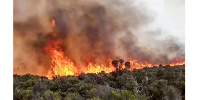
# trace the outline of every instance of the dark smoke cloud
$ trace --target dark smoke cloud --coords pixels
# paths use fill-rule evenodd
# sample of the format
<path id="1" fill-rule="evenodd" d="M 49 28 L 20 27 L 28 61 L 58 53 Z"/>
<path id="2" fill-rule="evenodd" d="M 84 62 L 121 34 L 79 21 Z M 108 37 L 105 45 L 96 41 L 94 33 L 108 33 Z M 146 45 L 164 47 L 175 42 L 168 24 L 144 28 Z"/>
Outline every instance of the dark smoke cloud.
<path id="1" fill-rule="evenodd" d="M 50 58 L 43 50 L 53 30 L 51 27 L 51 19 L 54 19 L 56 22 L 56 28 L 55 30 L 59 38 L 63 38 L 64 42 L 62 46 L 66 56 L 72 60 L 78 66 L 86 64 L 88 60 L 89 61 L 100 63 L 106 63 L 108 56 L 114 59 L 122 58 L 126 60 L 130 57 L 139 61 L 147 61 L 153 63 L 166 63 L 170 61 L 176 57 L 184 57 L 184 46 L 180 44 L 172 37 L 166 39 L 158 40 L 155 37 L 162 34 L 159 33 L 163 31 L 152 31 L 148 32 L 149 36 L 148 39 L 152 40 L 145 43 L 141 42 L 146 40 L 137 31 L 140 27 L 152 22 L 153 18 L 146 14 L 143 9 L 139 8 L 133 5 L 137 0 L 78 0 L 80 1 L 72 0 L 59 1 L 53 0 L 44 0 L 40 1 L 30 0 L 27 1 L 23 0 L 15 0 L 14 3 L 14 68 L 16 68 L 14 71 L 19 74 L 23 74 L 28 72 L 33 74 L 37 74 L 44 73 L 43 70 L 47 70 L 50 67 L 49 62 Z M 25 67 L 22 72 L 18 70 L 17 66 L 22 63 Z"/>

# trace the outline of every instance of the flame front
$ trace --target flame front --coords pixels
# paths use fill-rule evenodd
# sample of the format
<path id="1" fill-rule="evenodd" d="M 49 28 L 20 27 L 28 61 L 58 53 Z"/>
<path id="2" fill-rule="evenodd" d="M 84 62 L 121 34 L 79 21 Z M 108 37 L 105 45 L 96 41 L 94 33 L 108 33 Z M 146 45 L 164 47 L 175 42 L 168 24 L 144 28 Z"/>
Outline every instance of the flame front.
<path id="1" fill-rule="evenodd" d="M 60 45 L 61 45 L 63 41 L 61 40 L 52 40 L 48 42 L 45 48 L 45 51 L 50 55 L 51 59 L 51 68 L 48 72 L 47 77 L 50 79 L 52 79 L 53 76 L 61 76 L 74 75 L 76 76 L 82 73 L 86 73 L 84 74 L 91 73 L 99 73 L 103 71 L 106 73 L 111 73 L 109 72 L 115 71 L 115 67 L 111 64 L 112 59 L 108 59 L 109 66 L 103 65 L 105 64 L 89 63 L 88 65 L 84 66 L 75 66 L 73 62 L 68 58 L 64 55 L 64 53 L 61 48 Z M 141 69 L 145 67 L 150 67 L 157 66 L 159 65 L 154 65 L 145 61 L 144 63 L 138 63 L 138 61 L 137 60 L 129 59 L 130 63 L 130 70 L 137 69 Z M 176 60 L 170 64 L 168 65 L 172 66 L 181 65 L 185 64 L 185 61 L 183 60 Z M 125 67 L 125 65 L 123 65 L 122 68 L 123 70 Z M 166 65 L 168 64 L 163 64 Z"/>
<path id="2" fill-rule="evenodd" d="M 77 69 L 77 68 L 71 60 L 65 56 L 64 57 L 64 52 L 62 50 L 60 46 L 62 42 L 62 40 L 52 40 L 48 42 L 45 48 L 45 51 L 50 55 L 51 59 L 51 68 L 48 72 L 47 78 L 48 77 L 50 79 L 54 76 L 60 76 L 75 75 L 79 75 L 81 73 L 98 73 L 103 71 L 107 73 L 114 71 L 115 69 L 110 63 L 109 67 L 104 66 L 106 65 L 100 64 L 96 64 L 90 63 L 86 66 L 82 66 Z"/>
<path id="3" fill-rule="evenodd" d="M 89 64 L 85 66 L 75 66 L 75 65 L 69 58 L 65 56 L 63 51 L 61 47 L 61 44 L 64 42 L 60 39 L 56 39 L 56 34 L 54 34 L 51 36 L 55 39 L 50 40 L 44 48 L 46 52 L 50 55 L 51 59 L 51 68 L 46 76 L 50 79 L 52 79 L 53 76 L 61 76 L 74 75 L 76 76 L 82 73 L 86 73 L 84 74 L 91 73 L 99 73 L 103 71 L 106 73 L 111 73 L 109 72 L 115 71 L 115 67 L 111 64 L 112 60 L 113 59 L 108 59 L 109 66 L 107 66 L 103 64 L 101 64 L 89 62 Z M 139 63 L 137 60 L 129 59 L 130 63 L 130 70 L 136 69 L 140 69 L 146 67 L 150 67 L 157 66 L 159 65 L 154 65 L 145 61 L 143 63 Z M 181 65 L 185 64 L 185 60 L 180 58 L 176 58 L 171 64 L 168 64 L 168 65 L 172 66 Z M 52 27 L 55 28 L 56 26 L 55 20 L 52 19 L 51 24 L 52 22 Z M 122 68 L 123 70 L 125 67 L 125 65 L 123 65 Z M 167 64 L 163 64 L 166 65 L 167 65 Z"/>
<path id="4" fill-rule="evenodd" d="M 76 71 L 76 68 L 71 60 L 64 56 L 64 54 L 61 48 L 60 49 L 60 44 L 63 42 L 60 40 L 56 40 L 52 41 L 49 41 L 46 47 L 45 46 L 45 50 L 51 57 L 51 68 L 53 69 L 49 70 L 47 77 L 50 78 L 52 77 L 53 74 L 54 76 L 57 75 L 63 76 L 70 75 L 75 75 Z"/>

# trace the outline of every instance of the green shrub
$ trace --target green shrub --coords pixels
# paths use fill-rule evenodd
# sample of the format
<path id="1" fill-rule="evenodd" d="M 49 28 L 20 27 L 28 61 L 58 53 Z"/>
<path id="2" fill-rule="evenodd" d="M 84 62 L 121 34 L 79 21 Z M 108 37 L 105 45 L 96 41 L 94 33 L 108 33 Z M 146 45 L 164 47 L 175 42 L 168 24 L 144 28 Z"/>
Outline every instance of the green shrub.
<path id="1" fill-rule="evenodd" d="M 44 99 L 47 100 L 61 100 L 61 98 L 58 92 L 55 92 L 48 90 L 44 92 L 46 93 L 43 94 Z"/>
<path id="2" fill-rule="evenodd" d="M 110 92 L 110 99 L 113 100 L 122 100 L 122 98 L 120 94 L 113 90 Z"/>
<path id="3" fill-rule="evenodd" d="M 101 98 L 97 97 L 93 97 L 93 98 L 89 100 L 103 100 Z"/>
<path id="4" fill-rule="evenodd" d="M 64 99 L 65 100 L 83 100 L 83 98 L 77 93 L 68 93 Z"/>
<path id="5" fill-rule="evenodd" d="M 120 94 L 122 99 L 123 100 L 136 100 L 136 98 L 135 93 L 134 95 L 131 91 L 125 90 L 121 90 Z"/>
<path id="6" fill-rule="evenodd" d="M 104 73 L 104 72 L 97 74 L 82 74 L 78 76 L 57 76 L 52 79 L 54 80 L 49 80 L 49 79 L 28 74 L 24 75 L 14 75 L 13 92 L 14 100 L 73 100 L 136 100 L 134 99 L 141 100 L 164 100 L 162 99 L 174 100 L 185 99 L 185 66 L 173 67 L 167 67 L 161 66 L 157 67 L 147 68 L 129 71 L 127 70 L 119 70 L 109 73 Z"/>
<path id="7" fill-rule="evenodd" d="M 68 80 L 70 83 L 75 84 L 79 83 L 80 80 L 76 77 L 69 77 Z"/>
<path id="8" fill-rule="evenodd" d="M 29 89 L 25 90 L 22 90 L 19 95 L 19 98 L 23 100 L 28 100 L 32 98 L 33 96 L 33 91 Z"/>
<path id="9" fill-rule="evenodd" d="M 113 91 L 113 88 L 108 85 L 98 85 L 97 87 L 92 89 L 89 91 L 91 94 L 89 94 L 95 97 L 98 97 L 102 99 L 107 100 L 109 99 L 109 96 L 112 89 Z"/>
<path id="10" fill-rule="evenodd" d="M 74 87 L 70 87 L 72 88 L 68 88 L 67 91 L 72 92 L 76 92 L 77 89 Z"/>
<path id="11" fill-rule="evenodd" d="M 22 85 L 24 89 L 29 88 L 27 87 L 32 87 L 36 81 L 36 79 L 28 79 L 27 81 L 22 84 L 24 85 Z"/>

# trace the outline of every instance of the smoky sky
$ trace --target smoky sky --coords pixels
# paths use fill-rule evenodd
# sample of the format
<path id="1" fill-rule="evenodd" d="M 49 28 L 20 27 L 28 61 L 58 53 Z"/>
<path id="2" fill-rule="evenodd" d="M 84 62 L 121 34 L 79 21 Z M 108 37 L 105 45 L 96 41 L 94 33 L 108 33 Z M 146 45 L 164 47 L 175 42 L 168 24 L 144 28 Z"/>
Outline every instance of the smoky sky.
<path id="1" fill-rule="evenodd" d="M 147 61 L 151 63 L 167 63 L 177 57 L 184 58 L 185 55 L 184 50 L 184 45 L 179 43 L 174 37 L 166 37 L 163 39 L 157 39 L 158 36 L 163 35 L 160 33 L 165 33 L 161 30 L 157 31 L 149 31 L 147 36 L 142 36 L 137 30 L 153 22 L 154 18 L 146 13 L 143 9 L 135 6 L 136 0 L 67 0 L 63 1 L 47 0 L 36 1 L 34 0 L 15 0 L 14 3 L 14 68 L 23 63 L 25 67 L 24 67 L 22 71 L 17 71 L 17 69 L 14 69 L 14 72 L 19 73 L 31 72 L 35 74 L 35 72 L 39 73 L 43 73 L 43 70 L 46 70 L 50 68 L 50 58 L 44 50 L 45 46 L 50 39 L 52 33 L 55 32 L 58 36 L 56 37 L 65 41 L 62 45 L 62 48 L 66 56 L 69 58 L 78 66 L 87 64 L 88 61 L 96 63 L 101 63 L 105 64 L 109 56 L 113 59 L 117 59 L 121 58 L 125 60 L 129 58 L 135 59 L 139 61 Z M 56 28 L 53 29 L 51 26 L 51 19 L 54 19 L 56 23 Z"/>

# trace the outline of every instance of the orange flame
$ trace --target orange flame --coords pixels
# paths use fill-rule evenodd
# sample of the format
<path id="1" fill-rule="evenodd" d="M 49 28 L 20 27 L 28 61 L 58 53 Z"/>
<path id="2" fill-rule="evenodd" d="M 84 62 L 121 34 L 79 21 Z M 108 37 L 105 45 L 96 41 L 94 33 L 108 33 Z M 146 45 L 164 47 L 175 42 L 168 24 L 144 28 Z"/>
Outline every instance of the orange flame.
<path id="1" fill-rule="evenodd" d="M 52 79 L 53 76 L 61 76 L 74 75 L 76 76 L 82 73 L 86 73 L 84 74 L 91 73 L 96 73 L 96 74 L 101 72 L 104 71 L 105 73 L 109 73 L 115 71 L 115 67 L 111 64 L 112 59 L 110 59 L 108 60 L 109 66 L 108 66 L 101 64 L 94 63 L 90 63 L 86 66 L 78 66 L 80 67 L 75 66 L 73 62 L 68 58 L 65 55 L 64 57 L 64 53 L 62 50 L 60 46 L 62 44 L 62 40 L 53 40 L 48 42 L 45 48 L 45 50 L 51 57 L 51 68 L 48 72 L 47 78 Z M 150 67 L 157 66 L 159 65 L 154 65 L 145 61 L 144 63 L 139 63 L 137 60 L 129 59 L 130 63 L 130 70 L 137 69 L 141 69 L 145 67 Z M 168 65 L 173 66 L 186 64 L 184 60 L 180 60 L 176 61 L 176 60 L 170 64 Z M 125 65 L 123 65 L 122 68 L 123 70 L 125 67 Z M 163 64 L 166 65 L 168 64 Z"/>
<path id="2" fill-rule="evenodd" d="M 115 67 L 111 65 L 112 59 L 108 59 L 109 66 L 107 66 L 102 64 L 92 63 L 91 62 L 86 66 L 78 66 L 80 67 L 75 66 L 73 62 L 68 58 L 65 56 L 63 51 L 62 50 L 61 45 L 63 41 L 58 39 L 56 41 L 55 39 L 50 41 L 49 41 L 45 47 L 45 51 L 50 55 L 51 59 L 51 68 L 48 72 L 47 77 L 50 79 L 52 79 L 53 76 L 61 76 L 74 75 L 76 76 L 82 73 L 86 73 L 84 74 L 91 73 L 99 73 L 103 71 L 106 73 L 111 73 L 109 72 L 115 71 Z M 129 59 L 130 63 L 130 70 L 136 69 L 140 69 L 146 67 L 153 67 L 154 65 L 145 61 L 144 63 L 139 63 L 137 60 Z M 183 59 L 177 58 L 179 59 L 175 59 L 171 64 L 168 65 L 172 66 L 181 65 L 185 64 L 185 60 Z M 55 24 L 55 20 L 52 19 L 52 27 L 56 27 Z M 123 65 L 122 68 L 123 70 L 125 67 L 125 65 Z M 167 65 L 166 63 L 165 65 Z M 156 66 L 158 66 L 157 64 Z"/>
<path id="3" fill-rule="evenodd" d="M 56 40 L 58 41 L 49 41 L 45 48 L 45 50 L 51 57 L 51 64 L 52 64 L 51 66 L 52 70 L 49 70 L 47 77 L 49 78 L 52 77 L 53 74 L 54 76 L 57 75 L 63 76 L 70 75 L 74 75 L 76 74 L 76 70 L 77 70 L 72 61 L 66 57 L 65 57 L 63 52 L 61 48 L 60 49 L 60 44 L 63 42 L 60 40 Z"/>
<path id="4" fill-rule="evenodd" d="M 66 57 L 65 57 L 63 52 L 60 46 L 62 42 L 62 40 L 51 40 L 53 41 L 49 41 L 44 49 L 51 57 L 51 68 L 48 72 L 48 73 L 47 77 L 50 79 L 54 76 L 61 76 L 74 75 L 78 75 L 82 73 L 86 73 L 84 74 L 91 73 L 98 73 L 103 71 L 107 73 L 114 71 L 115 69 L 110 63 L 109 67 L 104 66 L 106 65 L 100 64 L 96 64 L 90 63 L 86 66 L 81 66 L 80 69 L 76 69 L 79 67 L 76 67 L 72 61 Z"/>

